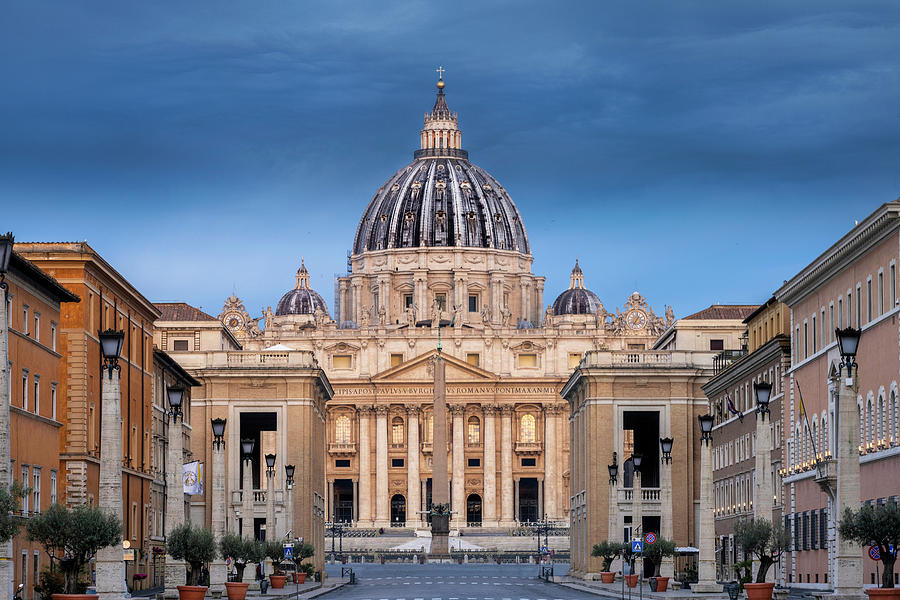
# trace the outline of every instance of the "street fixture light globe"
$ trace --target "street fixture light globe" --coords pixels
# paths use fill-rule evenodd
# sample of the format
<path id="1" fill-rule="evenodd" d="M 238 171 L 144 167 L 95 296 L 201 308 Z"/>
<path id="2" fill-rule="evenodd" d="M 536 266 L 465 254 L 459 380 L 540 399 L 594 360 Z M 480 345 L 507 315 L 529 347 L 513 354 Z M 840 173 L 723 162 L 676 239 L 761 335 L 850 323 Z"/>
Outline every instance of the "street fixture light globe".
<path id="1" fill-rule="evenodd" d="M 757 405 L 757 409 L 760 414 L 764 414 L 769 412 L 769 406 L 772 388 L 772 384 L 767 382 L 754 383 L 754 389 Z"/>
<path id="2" fill-rule="evenodd" d="M 101 351 L 104 361 L 104 365 L 108 370 L 110 379 L 113 371 L 119 368 L 118 364 L 124 340 L 124 331 L 120 330 L 107 329 L 106 331 L 98 331 L 98 335 L 101 347 Z"/>
<path id="3" fill-rule="evenodd" d="M 850 327 L 843 329 L 836 329 L 835 331 L 838 342 L 840 354 L 844 360 L 844 364 L 849 367 L 855 364 L 855 358 L 857 354 L 861 334 L 861 330 Z"/>
<path id="4" fill-rule="evenodd" d="M 245 460 L 251 460 L 254 452 L 255 446 L 255 440 L 251 438 L 247 439 L 242 439 L 241 442 L 242 453 Z"/>
<path id="5" fill-rule="evenodd" d="M 642 453 L 632 453 L 632 461 L 634 468 L 635 472 L 640 472 L 641 468 L 642 460 Z"/>
<path id="6" fill-rule="evenodd" d="M 671 461 L 671 454 L 673 446 L 674 440 L 670 436 L 665 438 L 660 438 L 660 442 L 661 448 L 663 455 L 663 460 L 667 463 Z"/>
<path id="7" fill-rule="evenodd" d="M 274 454 L 266 454 L 265 457 L 266 464 L 269 469 L 270 469 L 274 468 L 276 460 L 276 455 Z"/>
<path id="8" fill-rule="evenodd" d="M 699 415 L 698 418 L 699 423 L 701 432 L 701 440 L 708 443 L 711 439 L 711 431 L 713 427 L 714 417 L 709 414 L 704 415 Z"/>
<path id="9" fill-rule="evenodd" d="M 295 465 L 285 465 L 285 469 L 286 477 L 288 483 L 293 483 L 293 481 L 295 470 Z"/>
<path id="10" fill-rule="evenodd" d="M 618 466 L 616 463 L 608 465 L 609 480 L 611 484 L 615 484 L 617 480 Z"/>
<path id="11" fill-rule="evenodd" d="M 211 420 L 211 424 L 213 435 L 217 438 L 221 438 L 224 436 L 226 425 L 227 420 L 220 418 L 216 418 Z"/>

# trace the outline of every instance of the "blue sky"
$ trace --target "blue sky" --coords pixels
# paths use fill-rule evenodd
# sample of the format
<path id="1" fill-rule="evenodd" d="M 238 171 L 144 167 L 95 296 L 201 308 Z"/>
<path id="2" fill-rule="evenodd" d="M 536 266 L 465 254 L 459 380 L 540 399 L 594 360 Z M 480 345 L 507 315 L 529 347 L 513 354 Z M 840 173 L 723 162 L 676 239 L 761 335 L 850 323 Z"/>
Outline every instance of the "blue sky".
<path id="1" fill-rule="evenodd" d="M 424 113 L 433 103 L 435 67 L 445 66 L 448 103 L 458 114 L 469 157 L 503 183 L 523 215 L 533 249 L 535 272 L 547 276 L 545 304 L 565 288 L 576 255 L 584 269 L 586 282 L 611 309 L 637 289 L 660 311 L 669 303 L 681 317 L 714 302 L 757 303 L 883 202 L 900 197 L 900 5 L 895 2 L 467 2 L 222 2 L 7 2 L 0 28 L 0 120 L 0 226 L 23 240 L 87 240 L 153 301 L 186 300 L 215 315 L 234 288 L 254 315 L 292 286 L 299 256 L 304 255 L 315 286 L 332 306 L 334 273 L 342 272 L 358 220 L 371 196 L 389 176 L 412 159 Z"/>

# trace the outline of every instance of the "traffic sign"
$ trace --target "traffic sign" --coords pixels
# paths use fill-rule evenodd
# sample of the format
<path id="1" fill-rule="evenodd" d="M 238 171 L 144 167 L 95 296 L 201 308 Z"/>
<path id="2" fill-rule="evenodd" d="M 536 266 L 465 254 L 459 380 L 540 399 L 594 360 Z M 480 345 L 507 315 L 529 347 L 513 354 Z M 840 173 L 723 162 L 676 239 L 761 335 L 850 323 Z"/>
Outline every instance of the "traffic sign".
<path id="1" fill-rule="evenodd" d="M 871 545 L 868 550 L 868 554 L 871 559 L 875 561 L 880 561 L 880 550 L 878 545 Z"/>
<path id="2" fill-rule="evenodd" d="M 654 544 L 656 540 L 656 535 L 652 532 L 648 532 L 645 536 L 645 540 L 647 544 Z"/>
<path id="3" fill-rule="evenodd" d="M 548 554 L 549 552 L 549 551 L 547 546 L 542 546 L 541 549 L 541 553 L 544 554 Z"/>
<path id="4" fill-rule="evenodd" d="M 293 560 L 293 545 L 289 545 L 285 544 L 283 548 L 283 551 L 284 559 L 291 560 Z"/>
<path id="5" fill-rule="evenodd" d="M 230 568 L 233 562 L 231 557 L 226 557 L 225 562 L 226 567 Z"/>
<path id="6" fill-rule="evenodd" d="M 638 539 L 639 540 L 633 540 L 632 543 L 632 553 L 639 554 L 643 552 L 643 543 L 642 541 Z"/>

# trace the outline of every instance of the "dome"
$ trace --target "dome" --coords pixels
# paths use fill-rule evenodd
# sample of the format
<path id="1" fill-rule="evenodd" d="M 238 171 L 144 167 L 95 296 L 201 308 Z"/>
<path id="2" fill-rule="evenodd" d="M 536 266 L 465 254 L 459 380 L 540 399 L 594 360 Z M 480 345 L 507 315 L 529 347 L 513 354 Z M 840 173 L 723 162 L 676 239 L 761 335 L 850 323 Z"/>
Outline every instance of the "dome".
<path id="1" fill-rule="evenodd" d="M 354 240 L 352 254 L 396 248 L 439 247 L 475 247 L 517 251 L 529 255 L 530 249 L 524 225 L 518 210 L 504 188 L 489 173 L 468 161 L 468 153 L 461 148 L 461 134 L 457 125 L 457 116 L 447 106 L 443 89 L 440 85 L 432 113 L 426 114 L 425 126 L 421 132 L 421 148 L 414 153 L 415 160 L 390 177 L 373 197 L 362 216 Z"/>
<path id="2" fill-rule="evenodd" d="M 570 288 L 564 291 L 557 297 L 552 306 L 554 315 L 589 314 L 594 314 L 603 305 L 597 295 L 584 287 L 582 271 L 576 260 L 571 276 Z"/>
<path id="3" fill-rule="evenodd" d="M 283 295 L 276 307 L 276 316 L 309 314 L 314 315 L 317 309 L 328 315 L 327 305 L 321 295 L 309 287 L 309 273 L 301 260 L 301 266 L 298 270 L 295 288 Z"/>

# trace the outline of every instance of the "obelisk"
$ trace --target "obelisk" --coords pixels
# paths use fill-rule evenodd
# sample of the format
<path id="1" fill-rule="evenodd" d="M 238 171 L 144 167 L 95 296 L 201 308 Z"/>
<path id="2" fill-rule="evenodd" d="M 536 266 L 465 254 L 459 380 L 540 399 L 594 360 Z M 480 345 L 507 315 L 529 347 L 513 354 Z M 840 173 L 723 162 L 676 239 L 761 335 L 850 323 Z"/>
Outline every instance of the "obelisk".
<path id="1" fill-rule="evenodd" d="M 449 529 L 450 515 L 447 449 L 447 413 L 445 374 L 445 362 L 441 355 L 440 341 L 437 354 L 434 359 L 433 441 L 432 495 L 431 526 L 432 539 L 429 556 L 435 559 L 449 558 Z"/>

